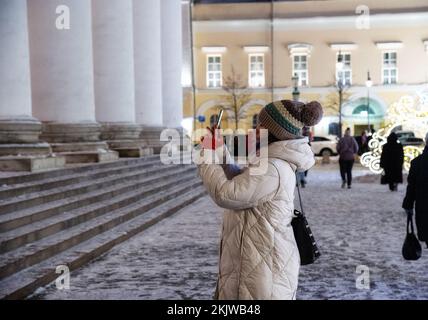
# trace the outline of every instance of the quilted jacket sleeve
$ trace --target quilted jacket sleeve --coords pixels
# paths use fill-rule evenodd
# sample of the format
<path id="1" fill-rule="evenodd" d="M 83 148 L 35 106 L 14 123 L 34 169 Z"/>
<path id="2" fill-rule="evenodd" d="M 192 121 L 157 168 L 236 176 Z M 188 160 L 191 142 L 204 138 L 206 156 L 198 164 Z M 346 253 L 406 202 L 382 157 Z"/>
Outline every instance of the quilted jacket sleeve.
<path id="1" fill-rule="evenodd" d="M 198 171 L 203 183 L 211 197 L 220 207 L 237 210 L 255 207 L 264 202 L 273 198 L 279 187 L 279 176 L 276 168 L 269 164 L 266 174 L 260 175 L 254 175 L 250 174 L 250 170 L 246 168 L 242 170 L 241 174 L 237 175 L 230 180 L 228 180 L 221 165 L 215 164 L 199 164 Z M 212 152 L 210 149 L 203 152 Z"/>

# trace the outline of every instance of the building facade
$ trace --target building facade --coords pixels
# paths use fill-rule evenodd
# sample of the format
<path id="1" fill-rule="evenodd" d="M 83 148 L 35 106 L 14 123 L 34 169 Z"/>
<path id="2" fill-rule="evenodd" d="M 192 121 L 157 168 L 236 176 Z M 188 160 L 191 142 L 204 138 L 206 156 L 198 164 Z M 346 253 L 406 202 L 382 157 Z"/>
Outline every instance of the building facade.
<path id="1" fill-rule="evenodd" d="M 428 89 L 428 3 L 424 0 L 399 1 L 395 0 L 369 0 L 362 6 L 359 1 L 326 0 L 322 1 L 283 1 L 248 3 L 207 3 L 200 1 L 193 6 L 192 19 L 194 66 L 194 97 L 185 99 L 184 112 L 185 117 L 196 116 L 195 127 L 204 127 L 214 123 L 220 107 L 225 108 L 227 116 L 222 124 L 224 128 L 235 128 L 235 118 L 238 113 L 240 128 L 247 129 L 256 125 L 256 115 L 265 104 L 278 99 L 292 99 L 292 91 L 297 83 L 300 94 L 299 100 L 305 102 L 318 99 L 324 107 L 325 117 L 313 130 L 316 135 L 338 134 L 340 86 L 342 93 L 341 115 L 343 127 L 350 127 L 355 135 L 369 128 L 378 129 L 383 126 L 388 106 L 404 95 L 426 94 Z M 230 93 L 230 87 L 241 88 Z"/>

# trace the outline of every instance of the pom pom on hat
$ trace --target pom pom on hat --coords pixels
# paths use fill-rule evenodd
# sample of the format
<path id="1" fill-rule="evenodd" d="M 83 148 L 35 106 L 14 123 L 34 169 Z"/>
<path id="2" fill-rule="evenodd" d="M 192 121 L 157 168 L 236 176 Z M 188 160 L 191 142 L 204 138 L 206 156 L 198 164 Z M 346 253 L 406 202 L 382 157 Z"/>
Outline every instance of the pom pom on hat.
<path id="1" fill-rule="evenodd" d="M 301 110 L 301 121 L 307 126 L 313 126 L 317 124 L 321 121 L 323 115 L 323 111 L 321 106 L 319 102 L 315 101 L 311 101 L 303 106 Z"/>
<path id="2" fill-rule="evenodd" d="M 260 124 L 279 140 L 295 139 L 302 138 L 302 128 L 305 126 L 312 126 L 318 124 L 322 118 L 323 114 L 322 106 L 318 102 L 314 101 L 304 104 L 303 103 L 290 100 L 283 100 L 270 103 L 263 108 L 259 114 L 259 120 Z"/>

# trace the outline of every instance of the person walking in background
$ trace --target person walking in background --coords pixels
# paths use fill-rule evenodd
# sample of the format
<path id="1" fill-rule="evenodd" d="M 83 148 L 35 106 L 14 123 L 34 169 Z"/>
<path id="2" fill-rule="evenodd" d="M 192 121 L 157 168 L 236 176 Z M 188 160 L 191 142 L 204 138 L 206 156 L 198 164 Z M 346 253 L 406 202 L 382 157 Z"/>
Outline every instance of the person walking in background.
<path id="1" fill-rule="evenodd" d="M 355 138 L 351 136 L 351 132 L 350 128 L 347 128 L 343 137 L 339 141 L 337 145 L 337 151 L 339 154 L 339 158 L 340 172 L 342 180 L 342 188 L 346 188 L 345 187 L 347 183 L 348 189 L 351 189 L 352 181 L 352 170 L 354 162 L 355 156 L 358 151 L 358 144 L 355 139 Z"/>
<path id="2" fill-rule="evenodd" d="M 408 178 L 408 182 L 406 194 L 402 206 L 409 215 L 413 215 L 413 209 L 415 207 L 417 232 L 419 240 L 425 242 L 428 249 L 428 132 L 425 138 L 425 148 L 422 154 L 413 160 L 412 160 Z"/>
<path id="3" fill-rule="evenodd" d="M 368 142 L 368 137 L 366 131 L 362 131 L 360 138 L 360 142 L 359 151 L 358 153 L 360 156 L 365 153 L 369 151 Z"/>
<path id="4" fill-rule="evenodd" d="M 397 135 L 393 132 L 387 137 L 387 143 L 383 147 L 380 162 L 380 167 L 384 169 L 383 178 L 382 176 L 381 183 L 384 184 L 389 184 L 389 189 L 392 191 L 397 191 L 397 184 L 403 182 L 402 170 L 404 159 L 404 153 L 402 144 L 398 140 Z"/>

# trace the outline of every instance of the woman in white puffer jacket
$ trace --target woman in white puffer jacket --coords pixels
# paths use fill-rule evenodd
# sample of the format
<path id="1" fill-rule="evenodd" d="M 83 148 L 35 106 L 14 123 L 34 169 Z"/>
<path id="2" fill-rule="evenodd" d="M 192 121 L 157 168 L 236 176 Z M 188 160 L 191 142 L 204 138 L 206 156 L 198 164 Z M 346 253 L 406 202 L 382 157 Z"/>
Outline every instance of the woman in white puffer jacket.
<path id="1" fill-rule="evenodd" d="M 219 272 L 215 296 L 216 299 L 295 299 L 297 288 L 300 260 L 291 225 L 294 207 L 293 201 L 296 182 L 295 174 L 296 170 L 306 171 L 314 165 L 314 155 L 308 143 L 308 139 L 301 135 L 302 126 L 313 126 L 322 119 L 322 107 L 317 101 L 306 104 L 286 100 L 270 103 L 260 111 L 258 129 L 264 128 L 269 130 L 268 163 L 266 174 L 250 174 L 251 168 L 246 168 L 230 177 L 223 166 L 215 164 L 200 164 L 197 169 L 210 196 L 221 207 L 227 209 L 224 214 L 220 249 Z M 213 153 L 205 142 L 204 153 Z M 215 152 L 219 153 L 220 145 Z"/>

